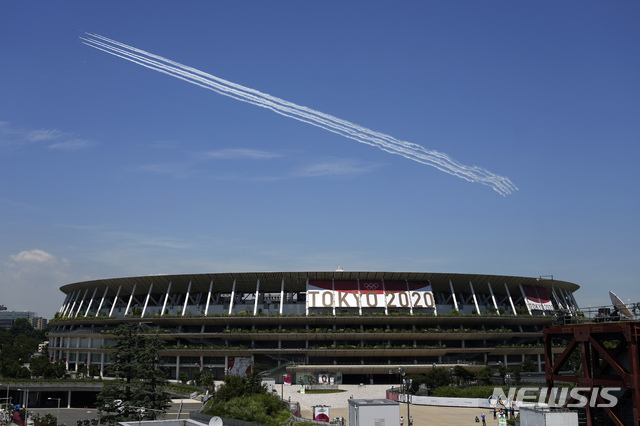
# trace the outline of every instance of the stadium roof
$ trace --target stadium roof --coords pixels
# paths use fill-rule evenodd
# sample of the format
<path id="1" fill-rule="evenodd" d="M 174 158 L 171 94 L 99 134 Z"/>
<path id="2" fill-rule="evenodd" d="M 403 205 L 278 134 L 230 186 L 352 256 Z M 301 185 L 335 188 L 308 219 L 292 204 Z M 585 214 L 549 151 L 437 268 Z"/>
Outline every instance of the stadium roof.
<path id="1" fill-rule="evenodd" d="M 494 293 L 505 294 L 504 283 L 508 286 L 510 292 L 518 289 L 519 285 L 543 286 L 547 288 L 558 287 L 573 292 L 579 289 L 579 285 L 569 282 L 551 279 L 514 276 L 471 274 L 413 272 L 338 271 L 326 271 L 322 272 L 251 272 L 196 274 L 160 275 L 103 279 L 73 283 L 62 286 L 60 290 L 66 294 L 83 289 L 91 288 L 100 291 L 108 288 L 114 292 L 120 287 L 128 294 L 135 290 L 135 294 L 142 294 L 147 292 L 152 283 L 154 293 L 166 292 L 170 284 L 172 293 L 186 293 L 191 285 L 191 292 L 207 292 L 212 281 L 216 292 L 231 292 L 235 280 L 237 292 L 256 292 L 256 283 L 260 280 L 260 292 L 280 292 L 283 279 L 285 291 L 294 292 L 306 291 L 307 280 L 314 281 L 341 280 L 352 281 L 359 280 L 382 281 L 412 281 L 419 282 L 430 281 L 433 291 L 450 291 L 449 282 L 453 284 L 456 291 L 468 291 L 470 281 L 476 292 L 489 292 L 488 283 L 490 283 Z M 459 285 L 465 286 L 462 290 Z"/>

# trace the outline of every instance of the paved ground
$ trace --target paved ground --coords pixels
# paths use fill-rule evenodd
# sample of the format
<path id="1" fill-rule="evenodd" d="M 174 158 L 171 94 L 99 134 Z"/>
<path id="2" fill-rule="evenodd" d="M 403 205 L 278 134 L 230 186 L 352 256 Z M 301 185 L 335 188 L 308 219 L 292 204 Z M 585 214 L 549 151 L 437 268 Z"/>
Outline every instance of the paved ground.
<path id="1" fill-rule="evenodd" d="M 312 418 L 313 405 L 325 405 L 330 406 L 330 418 L 345 417 L 345 424 L 348 424 L 348 401 L 351 396 L 355 399 L 384 399 L 389 385 L 367 385 L 362 387 L 357 385 L 340 385 L 340 389 L 346 390 L 345 392 L 330 394 L 299 394 L 299 386 L 292 386 L 284 387 L 284 396 L 286 400 L 290 396 L 292 401 L 297 401 L 301 403 L 303 417 Z M 437 407 L 411 405 L 408 410 L 414 421 L 414 426 L 441 425 L 459 426 L 466 425 L 483 425 L 475 422 L 475 416 L 481 418 L 481 414 L 485 413 L 487 425 L 497 425 L 499 421 L 493 419 L 493 413 L 485 409 Z M 408 426 L 407 404 L 400 403 L 400 413 L 405 419 L 404 425 Z"/>
<path id="2" fill-rule="evenodd" d="M 361 387 L 357 385 L 340 385 L 340 389 L 346 391 L 340 393 L 313 395 L 307 394 L 303 395 L 299 393 L 299 386 L 278 387 L 278 391 L 282 391 L 286 401 L 290 396 L 292 401 L 297 401 L 301 404 L 303 417 L 311 419 L 313 405 L 326 405 L 330 407 L 330 418 L 343 417 L 348 425 L 348 401 L 351 396 L 356 399 L 378 399 L 385 398 L 388 385 L 369 385 Z M 493 419 L 492 413 L 485 409 L 462 408 L 434 407 L 411 405 L 409 411 L 414 420 L 414 426 L 441 425 L 455 426 L 472 425 L 479 426 L 483 423 L 475 423 L 475 416 L 480 417 L 483 412 L 486 416 L 486 425 L 496 426 L 498 422 Z M 59 422 L 68 426 L 77 426 L 77 420 L 97 419 L 98 415 L 96 409 L 61 408 Z M 180 418 L 187 419 L 189 411 L 198 411 L 201 405 L 200 401 L 190 400 L 173 400 L 172 406 L 167 414 L 166 419 L 177 419 L 182 401 L 182 406 Z M 58 418 L 57 408 L 37 408 L 32 410 L 41 414 L 50 413 Z M 408 426 L 407 404 L 400 403 L 400 413 L 405 419 L 404 425 Z"/>

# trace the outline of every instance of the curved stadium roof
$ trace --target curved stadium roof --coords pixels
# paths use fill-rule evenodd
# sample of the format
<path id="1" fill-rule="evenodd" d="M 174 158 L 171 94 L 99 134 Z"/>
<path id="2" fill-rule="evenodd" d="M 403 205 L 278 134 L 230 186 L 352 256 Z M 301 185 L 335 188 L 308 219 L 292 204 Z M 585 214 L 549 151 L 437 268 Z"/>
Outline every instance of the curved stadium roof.
<path id="1" fill-rule="evenodd" d="M 389 281 L 431 281 L 432 291 L 450 291 L 450 281 L 457 291 L 468 291 L 470 281 L 477 292 L 489 292 L 487 283 L 490 283 L 494 292 L 503 294 L 506 283 L 510 291 L 517 290 L 519 285 L 542 286 L 548 288 L 559 287 L 574 293 L 580 286 L 570 282 L 551 279 L 513 276 L 473 274 L 413 272 L 328 271 L 322 272 L 250 272 L 162 275 L 157 275 L 104 279 L 80 282 L 64 285 L 60 289 L 63 293 L 68 294 L 81 289 L 96 288 L 103 291 L 106 287 L 115 292 L 120 286 L 124 292 L 132 293 L 135 285 L 135 294 L 146 293 L 149 285 L 153 284 L 155 292 L 165 292 L 171 283 L 172 293 L 187 292 L 191 282 L 191 292 L 207 292 L 212 281 L 216 292 L 231 292 L 235 280 L 236 291 L 251 292 L 256 291 L 256 284 L 259 279 L 261 292 L 280 292 L 283 279 L 285 291 L 294 292 L 306 291 L 307 280 L 314 281 L 341 280 L 352 281 L 356 280 Z"/>

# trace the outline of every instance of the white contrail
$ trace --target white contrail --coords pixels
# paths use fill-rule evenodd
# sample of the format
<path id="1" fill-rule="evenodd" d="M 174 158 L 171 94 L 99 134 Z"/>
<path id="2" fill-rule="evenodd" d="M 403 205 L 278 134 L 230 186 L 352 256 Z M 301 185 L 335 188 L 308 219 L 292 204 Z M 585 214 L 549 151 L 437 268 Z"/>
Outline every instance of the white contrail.
<path id="1" fill-rule="evenodd" d="M 469 181 L 489 186 L 504 197 L 518 189 L 508 178 L 496 175 L 480 167 L 463 165 L 443 153 L 427 149 L 414 143 L 399 140 L 392 137 L 318 111 L 292 103 L 259 91 L 233 83 L 168 59 L 93 33 L 85 33 L 86 37 L 78 37 L 86 45 L 140 65 L 202 87 L 231 98 L 269 109 L 281 115 L 301 121 L 368 145 L 376 147 L 388 153 L 400 155 L 411 160 L 434 167 L 439 170 Z"/>

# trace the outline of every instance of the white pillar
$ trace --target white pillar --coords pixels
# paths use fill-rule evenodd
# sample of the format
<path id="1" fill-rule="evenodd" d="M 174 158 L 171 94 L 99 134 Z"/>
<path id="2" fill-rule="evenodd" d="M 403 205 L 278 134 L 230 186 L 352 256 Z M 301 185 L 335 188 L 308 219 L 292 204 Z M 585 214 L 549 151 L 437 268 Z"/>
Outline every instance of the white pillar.
<path id="1" fill-rule="evenodd" d="M 564 309 L 565 307 L 564 305 L 558 297 L 554 287 L 552 287 L 551 290 L 551 294 L 556 302 L 556 305 L 557 303 L 559 309 Z"/>
<path id="2" fill-rule="evenodd" d="M 541 354 L 537 354 L 537 363 L 538 371 L 539 373 L 543 372 L 541 357 Z"/>
<path id="3" fill-rule="evenodd" d="M 459 309 L 455 293 L 452 282 L 451 280 L 449 281 L 451 293 L 453 298 L 454 306 L 456 311 L 459 311 Z"/>
<path id="4" fill-rule="evenodd" d="M 148 293 L 145 299 L 145 301 L 141 316 L 141 318 L 143 318 L 146 312 L 147 306 L 148 306 L 148 302 L 150 298 L 150 295 L 152 291 L 153 287 L 153 282 L 151 282 L 150 285 Z"/>
<path id="5" fill-rule="evenodd" d="M 530 316 L 532 315 L 532 313 L 528 303 L 527 304 L 527 299 L 526 294 L 521 284 L 519 284 L 519 286 L 523 299 L 524 302 Z"/>
<path id="6" fill-rule="evenodd" d="M 477 300 L 472 282 L 470 280 L 469 283 L 472 295 L 477 314 L 480 315 L 481 315 L 481 313 L 478 305 Z"/>
<path id="7" fill-rule="evenodd" d="M 102 308 L 103 305 L 108 291 L 108 287 L 106 287 L 103 295 L 100 302 L 95 316 L 98 317 Z"/>
<path id="8" fill-rule="evenodd" d="M 282 278 L 281 285 L 281 296 L 280 303 L 280 315 L 284 314 L 283 313 L 284 303 L 284 278 Z"/>
<path id="9" fill-rule="evenodd" d="M 573 293 L 568 290 L 567 289 L 567 293 L 569 294 L 571 300 L 572 300 L 575 310 L 578 311 L 579 309 L 579 307 L 574 297 Z"/>
<path id="10" fill-rule="evenodd" d="M 255 297 L 254 306 L 254 311 L 253 315 L 256 316 L 258 311 L 259 290 L 260 283 L 260 279 L 257 280 Z"/>
<path id="11" fill-rule="evenodd" d="M 358 278 L 357 281 L 358 294 L 356 298 L 358 305 L 358 312 L 360 317 L 362 314 L 362 302 L 361 304 L 362 298 L 362 292 L 360 286 L 360 281 Z M 334 295 L 333 299 L 334 303 L 334 307 L 336 302 L 335 292 L 334 290 Z M 335 315 L 335 307 L 334 309 L 334 317 Z M 332 282 L 334 282 L 333 279 Z"/>
<path id="12" fill-rule="evenodd" d="M 306 282 L 306 289 L 307 291 L 305 299 L 305 313 L 307 317 L 309 314 L 309 296 L 308 292 L 309 286 L 309 280 L 307 277 Z M 308 343 L 308 340 L 307 341 Z"/>
<path id="13" fill-rule="evenodd" d="M 191 286 L 191 280 L 188 285 L 187 293 L 186 293 L 184 305 L 183 304 L 182 316 L 184 316 L 185 315 L 187 306 L 189 301 Z"/>
<path id="14" fill-rule="evenodd" d="M 126 309 L 124 314 L 125 316 L 128 314 L 130 307 L 137 285 L 135 283 L 128 301 Z"/>
<path id="15" fill-rule="evenodd" d="M 491 299 L 492 301 L 497 314 L 500 315 L 496 300 L 493 292 L 492 289 L 490 282 L 487 282 L 490 293 Z"/>
<path id="16" fill-rule="evenodd" d="M 388 299 L 387 297 L 385 283 L 383 278 L 382 282 L 383 290 L 382 296 L 383 296 L 385 312 L 385 315 L 388 315 L 388 305 L 387 301 Z"/>
<path id="17" fill-rule="evenodd" d="M 114 299 L 112 306 L 109 313 L 109 317 L 111 317 L 113 313 L 115 307 L 117 303 L 121 289 L 121 286 L 119 286 L 115 296 Z"/>
<path id="18" fill-rule="evenodd" d="M 64 312 L 73 293 L 74 292 L 67 294 L 63 303 L 59 309 L 59 311 L 57 311 L 61 314 L 64 314 Z"/>
<path id="19" fill-rule="evenodd" d="M 512 311 L 515 316 L 517 316 L 517 312 L 516 311 L 515 306 L 511 297 L 508 287 L 507 283 L 504 283 L 505 288 Z"/>
<path id="20" fill-rule="evenodd" d="M 163 304 L 162 309 L 160 313 L 160 317 L 164 315 L 167 303 L 170 296 L 170 292 L 172 284 L 172 282 L 170 281 L 166 292 Z"/>
<path id="21" fill-rule="evenodd" d="M 76 317 L 78 316 L 83 303 L 85 299 L 87 294 L 88 294 L 88 287 L 85 291 L 83 296 L 79 304 L 75 315 L 73 316 Z"/>
<path id="22" fill-rule="evenodd" d="M 79 293 L 79 290 L 77 295 L 74 291 L 70 295 L 70 299 L 66 305 L 64 310 L 63 312 L 63 316 L 67 316 L 67 312 L 71 313 L 76 300 Z M 73 296 L 75 295 L 76 297 L 74 298 Z"/>
<path id="23" fill-rule="evenodd" d="M 564 297 L 566 302 L 568 306 L 570 306 L 572 310 L 575 310 L 575 306 L 573 305 L 572 298 L 569 291 L 565 289 L 563 291 L 565 296 Z"/>
<path id="24" fill-rule="evenodd" d="M 210 286 L 208 291 L 206 304 L 205 309 L 205 313 L 204 311 L 205 316 L 208 315 L 208 311 L 211 299 L 213 284 L 213 279 L 210 283 Z"/>
<path id="25" fill-rule="evenodd" d="M 437 318 L 438 314 L 437 307 L 437 302 L 435 294 L 431 286 L 431 282 L 429 281 L 428 280 L 429 285 L 428 287 L 431 293 L 431 295 L 433 299 L 433 304 L 434 314 Z"/>
<path id="26" fill-rule="evenodd" d="M 97 290 L 97 286 L 94 290 L 94 291 L 90 300 L 89 301 L 87 308 L 85 312 L 85 317 L 87 317 L 92 304 L 95 297 Z"/>
<path id="27" fill-rule="evenodd" d="M 232 314 L 235 297 L 235 293 L 236 281 L 234 278 L 232 289 L 230 301 L 230 304 L 228 314 L 230 315 Z"/>

